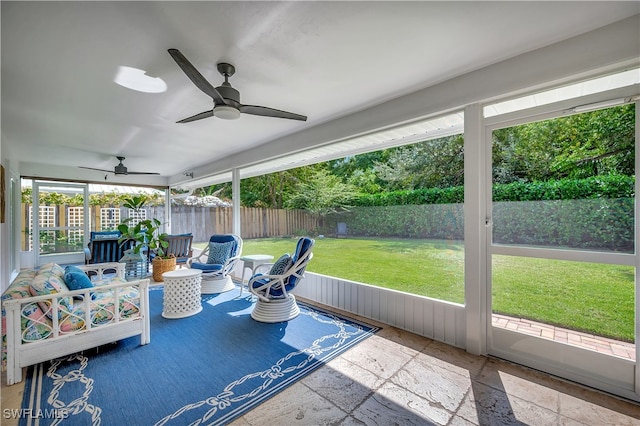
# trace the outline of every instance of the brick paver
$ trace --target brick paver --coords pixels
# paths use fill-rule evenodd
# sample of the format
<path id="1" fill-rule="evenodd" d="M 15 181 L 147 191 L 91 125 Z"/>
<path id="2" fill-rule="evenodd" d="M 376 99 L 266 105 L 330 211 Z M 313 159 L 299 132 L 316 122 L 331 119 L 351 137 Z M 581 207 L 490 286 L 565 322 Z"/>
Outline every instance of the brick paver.
<path id="1" fill-rule="evenodd" d="M 497 327 L 516 331 L 579 347 L 622 358 L 630 359 L 635 361 L 636 357 L 635 345 L 631 343 L 619 341 L 576 331 L 553 326 L 528 320 L 496 314 L 493 314 L 492 325 Z"/>

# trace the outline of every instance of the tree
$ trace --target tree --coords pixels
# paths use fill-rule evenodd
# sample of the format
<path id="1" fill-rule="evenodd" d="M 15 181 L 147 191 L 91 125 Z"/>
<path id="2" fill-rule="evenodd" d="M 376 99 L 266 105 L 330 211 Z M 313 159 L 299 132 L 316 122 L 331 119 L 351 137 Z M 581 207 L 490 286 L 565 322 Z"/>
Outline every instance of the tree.
<path id="1" fill-rule="evenodd" d="M 299 209 L 305 209 L 322 217 L 330 213 L 346 208 L 357 194 L 356 188 L 349 184 L 342 182 L 340 178 L 332 174 L 326 169 L 318 169 L 312 174 L 308 180 L 303 181 L 299 181 L 295 191 L 288 199 L 286 205 L 288 208 Z"/>
<path id="2" fill-rule="evenodd" d="M 560 179 L 567 177 L 578 178 L 611 174 L 634 175 L 635 137 L 635 104 L 622 106 L 520 125 L 508 128 L 495 130 L 493 134 L 493 164 L 494 180 L 498 183 L 508 183 L 516 181 L 526 181 Z"/>
<path id="3" fill-rule="evenodd" d="M 464 140 L 462 135 L 454 135 L 396 148 L 391 151 L 386 162 L 377 162 L 374 169 L 382 181 L 387 183 L 386 190 L 403 190 L 425 188 L 445 187 L 462 185 L 464 176 L 464 158 L 463 154 Z"/>

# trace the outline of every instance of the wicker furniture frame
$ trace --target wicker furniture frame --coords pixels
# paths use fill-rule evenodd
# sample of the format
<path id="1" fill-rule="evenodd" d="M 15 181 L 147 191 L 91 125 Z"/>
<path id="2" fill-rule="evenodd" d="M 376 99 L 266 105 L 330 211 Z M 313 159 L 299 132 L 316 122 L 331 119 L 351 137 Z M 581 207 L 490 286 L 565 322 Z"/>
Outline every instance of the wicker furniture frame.
<path id="1" fill-rule="evenodd" d="M 22 368 L 35 364 L 130 337 L 140 335 L 141 345 L 149 344 L 150 339 L 149 295 L 148 291 L 149 279 L 144 279 L 126 282 L 124 278 L 124 263 L 104 263 L 78 266 L 87 273 L 92 272 L 101 280 L 106 272 L 116 270 L 116 276 L 122 281 L 115 284 L 103 285 L 99 287 L 100 291 L 114 291 L 117 300 L 120 289 L 131 287 L 138 289 L 139 298 L 138 315 L 128 318 L 122 318 L 116 310 L 115 319 L 107 324 L 93 326 L 90 316 L 91 292 L 98 288 L 69 291 L 41 296 L 4 300 L 3 304 L 6 312 L 7 353 L 7 384 L 12 385 L 22 380 Z M 45 339 L 33 342 L 22 342 L 21 313 L 23 305 L 44 301 L 50 302 L 53 309 L 53 324 L 52 335 Z M 84 329 L 66 333 L 61 332 L 57 312 L 61 297 L 83 296 L 87 315 Z"/>

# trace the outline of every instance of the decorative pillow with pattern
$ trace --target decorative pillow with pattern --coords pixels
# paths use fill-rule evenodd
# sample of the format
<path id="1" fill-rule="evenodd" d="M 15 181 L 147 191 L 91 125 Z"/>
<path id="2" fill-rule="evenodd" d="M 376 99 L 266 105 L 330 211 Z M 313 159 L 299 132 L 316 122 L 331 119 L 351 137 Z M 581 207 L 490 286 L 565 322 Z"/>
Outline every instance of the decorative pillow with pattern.
<path id="1" fill-rule="evenodd" d="M 231 252 L 235 244 L 234 240 L 229 242 L 222 243 L 214 242 L 209 242 L 209 252 L 207 262 L 207 264 L 224 264 L 231 256 Z"/>
<path id="2" fill-rule="evenodd" d="M 55 263 L 48 263 L 44 265 L 43 265 L 39 268 L 36 271 L 38 275 L 41 274 L 52 274 L 61 278 L 63 278 L 65 271 L 65 269 L 61 266 Z"/>
<path id="3" fill-rule="evenodd" d="M 281 275 L 285 273 L 293 264 L 291 256 L 287 253 L 279 258 L 273 265 L 270 270 L 268 274 L 271 275 Z"/>
<path id="4" fill-rule="evenodd" d="M 58 270 L 53 271 L 38 272 L 38 273 L 31 283 L 30 288 L 30 292 L 32 296 L 37 296 L 48 295 L 68 291 L 68 289 L 61 276 L 58 275 Z M 71 311 L 73 304 L 73 297 L 59 297 L 58 302 L 60 309 L 58 315 L 59 319 L 63 317 L 64 311 L 68 312 Z M 50 318 L 52 317 L 52 309 L 50 301 L 43 301 L 38 303 L 43 312 Z M 60 269 L 64 276 L 64 269 L 60 268 Z"/>

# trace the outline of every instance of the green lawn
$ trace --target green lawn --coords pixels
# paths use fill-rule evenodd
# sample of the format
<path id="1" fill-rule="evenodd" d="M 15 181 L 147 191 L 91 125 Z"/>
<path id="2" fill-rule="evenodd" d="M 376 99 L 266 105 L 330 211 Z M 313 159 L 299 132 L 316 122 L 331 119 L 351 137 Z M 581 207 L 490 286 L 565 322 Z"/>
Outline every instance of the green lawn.
<path id="1" fill-rule="evenodd" d="M 634 271 L 632 267 L 504 256 L 495 256 L 493 262 L 493 312 L 526 318 L 627 341 L 634 341 Z M 458 303 L 464 303 L 464 244 L 435 240 L 380 239 L 352 238 L 344 239 L 326 238 L 316 240 L 313 259 L 308 267 L 309 271 Z M 296 244 L 296 238 L 271 238 L 244 241 L 243 254 L 271 254 L 276 258 L 285 253 L 292 253 Z M 206 243 L 198 243 L 195 247 L 204 247 Z"/>

